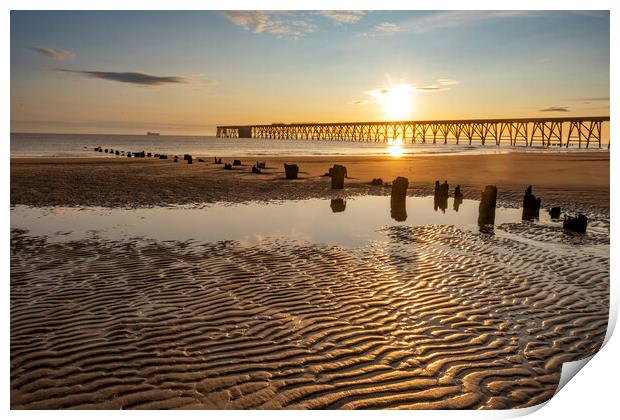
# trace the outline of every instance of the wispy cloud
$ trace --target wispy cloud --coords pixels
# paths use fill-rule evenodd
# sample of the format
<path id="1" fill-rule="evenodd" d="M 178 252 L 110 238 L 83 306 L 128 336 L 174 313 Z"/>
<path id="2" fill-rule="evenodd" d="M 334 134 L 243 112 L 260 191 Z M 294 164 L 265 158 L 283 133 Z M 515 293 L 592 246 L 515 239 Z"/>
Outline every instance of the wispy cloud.
<path id="1" fill-rule="evenodd" d="M 177 76 L 157 76 L 141 72 L 120 72 L 98 71 L 76 70 L 72 69 L 56 68 L 55 71 L 84 77 L 124 83 L 141 86 L 158 86 L 174 84 L 183 84 L 190 83 L 190 79 L 185 77 Z"/>
<path id="2" fill-rule="evenodd" d="M 438 79 L 436 84 L 415 86 L 406 84 L 398 84 L 387 87 L 380 87 L 363 92 L 364 94 L 369 96 L 369 99 L 354 100 L 349 104 L 358 105 L 363 105 L 381 102 L 385 97 L 389 95 L 395 90 L 400 92 L 409 94 L 414 92 L 421 93 L 430 93 L 450 90 L 450 86 L 458 85 L 461 82 L 451 79 Z"/>
<path id="3" fill-rule="evenodd" d="M 321 15 L 328 18 L 333 21 L 340 24 L 349 24 L 357 22 L 364 16 L 365 12 L 363 11 L 344 11 L 328 10 L 317 12 Z"/>
<path id="4" fill-rule="evenodd" d="M 369 37 L 393 35 L 399 33 L 427 33 L 439 29 L 443 29 L 468 26 L 479 24 L 491 20 L 512 18 L 529 15 L 536 13 L 529 11 L 441 11 L 397 22 L 384 22 L 375 26 L 372 31 L 360 34 Z"/>
<path id="5" fill-rule="evenodd" d="M 31 50 L 36 52 L 36 53 L 40 54 L 57 61 L 63 61 L 75 58 L 75 53 L 62 49 L 58 48 L 39 46 L 30 47 Z"/>
<path id="6" fill-rule="evenodd" d="M 314 32 L 319 27 L 311 20 L 289 12 L 284 12 L 276 11 L 272 12 L 260 11 L 226 11 L 222 13 L 234 24 L 254 33 L 268 33 L 280 38 L 298 39 L 307 33 Z"/>
<path id="7" fill-rule="evenodd" d="M 580 101 L 586 101 L 590 102 L 601 101 L 601 102 L 606 101 L 610 101 L 610 97 L 609 96 L 605 97 L 591 97 L 575 98 L 571 100 Z"/>
<path id="8" fill-rule="evenodd" d="M 545 109 L 540 109 L 539 112 L 569 112 L 569 107 L 563 106 L 551 106 L 553 107 L 543 108 Z"/>

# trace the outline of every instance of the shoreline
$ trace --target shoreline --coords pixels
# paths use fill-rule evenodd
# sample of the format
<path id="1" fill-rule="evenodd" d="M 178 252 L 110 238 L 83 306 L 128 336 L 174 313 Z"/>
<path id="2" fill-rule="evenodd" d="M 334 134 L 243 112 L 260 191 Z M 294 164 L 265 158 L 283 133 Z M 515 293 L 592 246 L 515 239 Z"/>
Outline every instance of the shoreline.
<path id="1" fill-rule="evenodd" d="M 435 180 L 447 180 L 452 189 L 459 184 L 466 198 L 478 199 L 481 190 L 488 184 L 498 185 L 498 201 L 519 206 L 525 188 L 532 184 L 535 195 L 543 197 L 543 205 L 571 206 L 578 212 L 581 208 L 593 207 L 609 211 L 609 155 L 583 152 L 561 154 L 529 153 L 470 155 L 426 155 L 397 157 L 365 156 L 239 157 L 243 165 L 230 171 L 223 170 L 221 165 L 211 164 L 212 156 L 199 163 L 196 156 L 193 164 L 147 158 L 11 158 L 11 205 L 59 206 L 134 207 L 223 202 L 236 202 L 343 197 L 362 194 L 390 195 L 390 188 L 370 186 L 372 178 L 381 178 L 388 183 L 398 176 L 408 177 L 410 184 L 408 195 L 432 195 Z M 329 177 L 322 176 L 335 163 L 347 166 L 348 176 L 343 190 L 331 190 Z M 300 179 L 291 181 L 284 179 L 283 166 L 284 162 L 299 164 Z M 260 175 L 251 174 L 250 168 L 257 161 L 267 161 L 267 169 Z"/>

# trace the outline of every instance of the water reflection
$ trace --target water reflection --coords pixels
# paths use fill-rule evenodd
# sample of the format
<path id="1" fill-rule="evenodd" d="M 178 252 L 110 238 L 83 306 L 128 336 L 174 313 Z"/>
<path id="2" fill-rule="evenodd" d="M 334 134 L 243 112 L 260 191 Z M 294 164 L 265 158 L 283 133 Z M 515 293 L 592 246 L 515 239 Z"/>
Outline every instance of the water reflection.
<path id="1" fill-rule="evenodd" d="M 445 213 L 433 211 L 434 197 L 405 197 L 399 200 L 384 196 L 360 196 L 346 199 L 317 199 L 264 203 L 255 202 L 248 204 L 213 204 L 202 207 L 162 207 L 133 209 L 75 208 L 33 208 L 25 206 L 16 206 L 11 209 L 11 227 L 26 230 L 37 236 L 48 236 L 49 240 L 62 242 L 90 237 L 96 234 L 99 238 L 116 240 L 136 237 L 166 240 L 211 242 L 230 240 L 236 240 L 251 244 L 268 238 L 279 237 L 325 244 L 349 246 L 362 246 L 372 240 L 385 240 L 384 227 L 406 223 L 410 225 L 455 225 L 466 229 L 477 230 L 479 201 L 464 199 L 456 212 L 450 198 Z M 496 208 L 495 224 L 521 222 L 521 209 L 511 208 Z M 541 212 L 541 223 L 551 222 L 547 212 Z"/>
<path id="2" fill-rule="evenodd" d="M 330 206 L 333 213 L 344 212 L 346 208 L 346 202 L 345 200 L 341 198 L 336 198 L 338 199 L 332 199 L 330 203 Z"/>
<path id="3" fill-rule="evenodd" d="M 392 219 L 399 222 L 402 222 L 407 220 L 406 202 L 406 198 L 400 198 L 392 196 L 391 201 L 390 214 Z"/>

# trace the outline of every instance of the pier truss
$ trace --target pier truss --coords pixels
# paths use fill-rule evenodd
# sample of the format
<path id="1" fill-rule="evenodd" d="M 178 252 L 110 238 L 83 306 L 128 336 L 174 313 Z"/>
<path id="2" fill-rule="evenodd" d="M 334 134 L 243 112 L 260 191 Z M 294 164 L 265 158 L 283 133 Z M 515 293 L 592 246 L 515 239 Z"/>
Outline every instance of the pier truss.
<path id="1" fill-rule="evenodd" d="M 378 122 L 307 123 L 231 126 L 217 126 L 217 137 L 244 138 L 326 140 L 346 141 L 422 143 L 443 144 L 453 143 L 457 144 L 490 143 L 498 146 L 503 142 L 508 142 L 512 146 L 521 146 L 564 147 L 575 146 L 588 148 L 592 145 L 602 147 L 603 123 L 610 121 L 608 117 L 601 117 L 510 119 L 498 119 Z"/>

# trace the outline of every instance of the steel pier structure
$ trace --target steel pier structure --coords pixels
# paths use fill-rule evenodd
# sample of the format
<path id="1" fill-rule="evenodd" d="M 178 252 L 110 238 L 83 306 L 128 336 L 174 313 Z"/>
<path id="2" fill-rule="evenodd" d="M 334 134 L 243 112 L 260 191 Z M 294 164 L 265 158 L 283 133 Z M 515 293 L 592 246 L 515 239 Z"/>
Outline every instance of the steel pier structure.
<path id="1" fill-rule="evenodd" d="M 498 146 L 504 141 L 512 145 L 556 147 L 575 145 L 588 147 L 592 144 L 602 146 L 603 123 L 610 120 L 609 116 L 592 117 L 497 119 L 373 122 L 311 123 L 297 123 L 285 124 L 217 126 L 217 137 L 280 139 L 305 139 L 351 141 L 384 142 L 396 141 L 441 144 L 467 142 L 493 143 Z"/>

